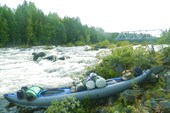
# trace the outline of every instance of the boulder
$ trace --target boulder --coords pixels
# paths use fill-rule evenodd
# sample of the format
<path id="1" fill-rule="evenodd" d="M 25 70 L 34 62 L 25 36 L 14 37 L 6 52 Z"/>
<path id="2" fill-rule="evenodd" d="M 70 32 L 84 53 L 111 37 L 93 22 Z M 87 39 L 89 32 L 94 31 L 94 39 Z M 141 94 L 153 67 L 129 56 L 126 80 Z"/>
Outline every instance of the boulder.
<path id="1" fill-rule="evenodd" d="M 44 52 L 41 52 L 37 53 L 32 53 L 33 57 L 33 61 L 38 61 L 36 60 L 40 57 L 44 57 L 46 54 Z"/>
<path id="2" fill-rule="evenodd" d="M 55 62 L 57 58 L 55 55 L 49 55 L 51 56 L 47 56 L 42 59 L 45 59 Z"/>
<path id="3" fill-rule="evenodd" d="M 152 98 L 150 101 L 150 108 L 153 109 L 154 109 L 159 106 L 159 102 L 162 101 L 166 100 L 163 98 Z M 145 104 L 146 104 L 146 103 L 145 102 Z"/>
<path id="4" fill-rule="evenodd" d="M 162 65 L 164 66 L 159 66 L 152 68 L 152 73 L 155 74 L 159 74 L 160 73 L 168 67 L 166 66 Z"/>
<path id="5" fill-rule="evenodd" d="M 137 98 L 141 98 L 142 96 L 143 91 L 140 89 L 128 89 L 126 90 L 121 93 L 121 97 L 125 103 L 129 104 L 133 104 Z"/>
<path id="6" fill-rule="evenodd" d="M 95 50 L 99 50 L 100 48 L 100 47 L 95 45 L 93 48 Z"/>
<path id="7" fill-rule="evenodd" d="M 67 58 L 64 56 L 62 56 L 57 59 L 61 60 L 65 60 Z"/>
<path id="8" fill-rule="evenodd" d="M 91 50 L 91 47 L 87 45 L 85 47 L 85 51 Z"/>
<path id="9" fill-rule="evenodd" d="M 170 100 L 167 100 L 163 98 L 152 98 L 150 102 L 150 108 L 154 111 L 156 112 L 160 111 L 164 113 L 169 113 L 170 111 Z"/>

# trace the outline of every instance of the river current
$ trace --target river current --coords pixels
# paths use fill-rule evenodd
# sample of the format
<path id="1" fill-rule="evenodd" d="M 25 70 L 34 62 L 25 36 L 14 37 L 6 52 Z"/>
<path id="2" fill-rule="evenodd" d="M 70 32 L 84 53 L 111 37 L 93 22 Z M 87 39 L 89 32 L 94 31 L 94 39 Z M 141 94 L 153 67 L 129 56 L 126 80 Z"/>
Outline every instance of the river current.
<path id="1" fill-rule="evenodd" d="M 26 48 L 0 48 L 0 113 L 18 113 L 17 106 L 9 107 L 9 103 L 4 99 L 3 94 L 12 92 L 16 92 L 18 90 L 23 86 L 28 86 L 37 85 L 41 87 L 50 88 L 57 87 L 70 86 L 74 79 L 81 77 L 87 70 L 86 69 L 87 67 L 95 65 L 98 61 L 96 57 L 97 53 L 103 53 L 105 54 L 99 54 L 102 56 L 107 54 L 105 53 L 110 53 L 108 49 L 103 49 L 86 51 L 89 49 L 89 46 L 69 47 L 54 47 L 51 49 L 44 49 L 47 47 L 40 46 L 36 47 Z M 58 60 L 54 62 L 49 60 L 43 59 L 38 61 L 33 61 L 33 57 L 32 53 L 40 53 L 38 52 L 43 52 L 47 55 L 54 55 L 58 58 L 59 58 L 63 57 L 67 59 L 63 60 L 58 59 Z M 159 45 L 160 46 L 154 46 L 156 51 L 164 47 Z M 168 45 L 164 45 L 165 48 Z M 150 45 L 149 48 L 151 48 Z"/>
<path id="2" fill-rule="evenodd" d="M 81 46 L 77 47 L 54 47 L 51 49 L 45 49 L 45 47 L 41 47 L 21 48 L 0 48 L 0 112 L 4 113 L 9 112 L 10 112 L 9 108 L 8 111 L 6 107 L 9 103 L 3 98 L 3 94 L 12 92 L 16 92 L 18 90 L 23 86 L 28 86 L 37 85 L 43 87 L 59 87 L 68 86 L 72 84 L 73 79 L 78 78 L 84 74 L 86 70 L 86 67 L 93 65 L 97 63 L 96 54 L 103 50 L 90 51 L 86 51 L 88 47 L 89 46 Z M 35 53 L 41 52 L 45 52 L 48 55 L 53 55 L 57 56 L 57 58 L 61 57 L 65 57 L 67 59 L 63 60 L 58 60 L 54 62 L 49 60 L 44 59 L 37 62 L 33 61 L 33 57 L 32 53 L 36 52 Z"/>

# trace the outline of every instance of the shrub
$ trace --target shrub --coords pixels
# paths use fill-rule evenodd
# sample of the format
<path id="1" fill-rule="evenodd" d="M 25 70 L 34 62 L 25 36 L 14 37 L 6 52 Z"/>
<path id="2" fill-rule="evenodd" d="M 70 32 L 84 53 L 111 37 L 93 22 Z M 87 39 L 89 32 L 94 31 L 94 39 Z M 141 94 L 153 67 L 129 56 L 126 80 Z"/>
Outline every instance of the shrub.
<path id="1" fill-rule="evenodd" d="M 71 47 L 75 45 L 70 42 L 66 44 L 67 47 Z"/>
<path id="2" fill-rule="evenodd" d="M 85 42 L 81 41 L 76 41 L 75 44 L 75 46 L 81 46 L 85 45 Z"/>
<path id="3" fill-rule="evenodd" d="M 119 101 L 115 102 L 113 105 L 109 106 L 105 106 L 104 109 L 106 112 L 107 113 L 125 113 L 123 111 L 123 107 L 124 107 L 122 103 Z"/>
<path id="4" fill-rule="evenodd" d="M 128 41 L 118 41 L 116 44 L 117 47 L 123 46 L 130 45 L 130 42 Z"/>
<path id="5" fill-rule="evenodd" d="M 143 46 L 139 46 L 135 48 L 134 47 L 130 45 L 125 45 L 127 46 L 116 47 L 118 48 L 113 49 L 111 54 L 103 58 L 101 63 L 97 64 L 95 67 L 95 71 L 97 74 L 106 78 L 111 78 L 116 76 L 120 76 L 121 72 L 122 71 L 118 71 L 117 72 L 117 68 L 119 68 L 118 70 L 120 70 L 122 67 L 122 70 L 132 69 L 136 66 L 139 67 L 144 70 L 152 67 L 153 66 L 157 66 L 162 64 L 163 53 L 162 52 L 158 52 L 158 53 L 153 50 L 148 50 L 144 47 Z M 100 56 L 99 54 L 98 56 Z"/>
<path id="6" fill-rule="evenodd" d="M 49 108 L 45 111 L 48 113 L 91 113 L 93 108 L 95 107 L 95 102 L 93 101 L 88 100 L 90 99 L 85 99 L 82 101 L 75 100 L 77 99 L 74 97 L 68 97 L 60 101 L 56 101 L 52 102 L 52 105 L 48 107 Z"/>
<path id="7" fill-rule="evenodd" d="M 163 48 L 162 51 L 161 51 L 164 57 L 165 58 L 169 58 L 170 60 L 170 47 L 165 47 L 167 48 Z"/>
<path id="8" fill-rule="evenodd" d="M 43 48 L 47 50 L 55 48 L 53 47 L 55 46 L 51 46 L 47 45 Z"/>
<path id="9" fill-rule="evenodd" d="M 105 41 L 100 41 L 102 42 L 95 44 L 101 48 L 106 48 L 110 45 L 112 44 L 107 40 L 103 40 Z"/>
<path id="10" fill-rule="evenodd" d="M 61 101 L 56 101 L 52 102 L 52 105 L 48 107 L 47 112 L 48 113 L 75 113 L 80 109 L 78 109 L 80 106 L 80 102 L 75 100 L 75 98 L 71 97 L 67 97 L 69 98 L 66 98 Z"/>

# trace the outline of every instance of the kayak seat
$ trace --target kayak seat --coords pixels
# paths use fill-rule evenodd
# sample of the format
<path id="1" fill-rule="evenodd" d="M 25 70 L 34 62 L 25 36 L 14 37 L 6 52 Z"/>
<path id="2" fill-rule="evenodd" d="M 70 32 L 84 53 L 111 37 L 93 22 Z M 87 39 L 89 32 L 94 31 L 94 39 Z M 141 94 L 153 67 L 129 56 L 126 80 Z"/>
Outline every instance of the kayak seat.
<path id="1" fill-rule="evenodd" d="M 112 79 L 107 79 L 106 82 L 107 85 L 109 85 L 113 84 L 118 83 L 116 80 Z"/>
<path id="2" fill-rule="evenodd" d="M 55 89 L 50 89 L 42 91 L 40 95 L 43 96 L 49 96 L 56 95 L 69 94 L 70 93 L 70 89 L 68 88 L 53 88 Z"/>

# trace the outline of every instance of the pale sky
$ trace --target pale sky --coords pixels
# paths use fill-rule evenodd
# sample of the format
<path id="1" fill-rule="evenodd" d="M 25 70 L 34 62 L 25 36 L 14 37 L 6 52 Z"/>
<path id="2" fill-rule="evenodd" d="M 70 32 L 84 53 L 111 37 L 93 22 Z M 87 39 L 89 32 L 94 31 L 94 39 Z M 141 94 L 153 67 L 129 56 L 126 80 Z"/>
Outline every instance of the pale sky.
<path id="1" fill-rule="evenodd" d="M 170 0 L 28 0 L 26 1 L 31 1 L 35 3 L 36 7 L 40 9 L 46 14 L 50 12 L 56 12 L 62 19 L 64 16 L 75 17 L 79 17 L 81 20 L 82 24 L 87 24 L 90 28 L 90 26 L 99 27 L 103 28 L 105 32 L 118 32 L 125 31 L 142 30 L 163 29 L 169 29 L 170 27 Z M 18 4 L 22 4 L 24 0 L 0 0 L 0 4 L 2 5 L 6 4 L 8 7 L 17 9 L 16 8 Z"/>

